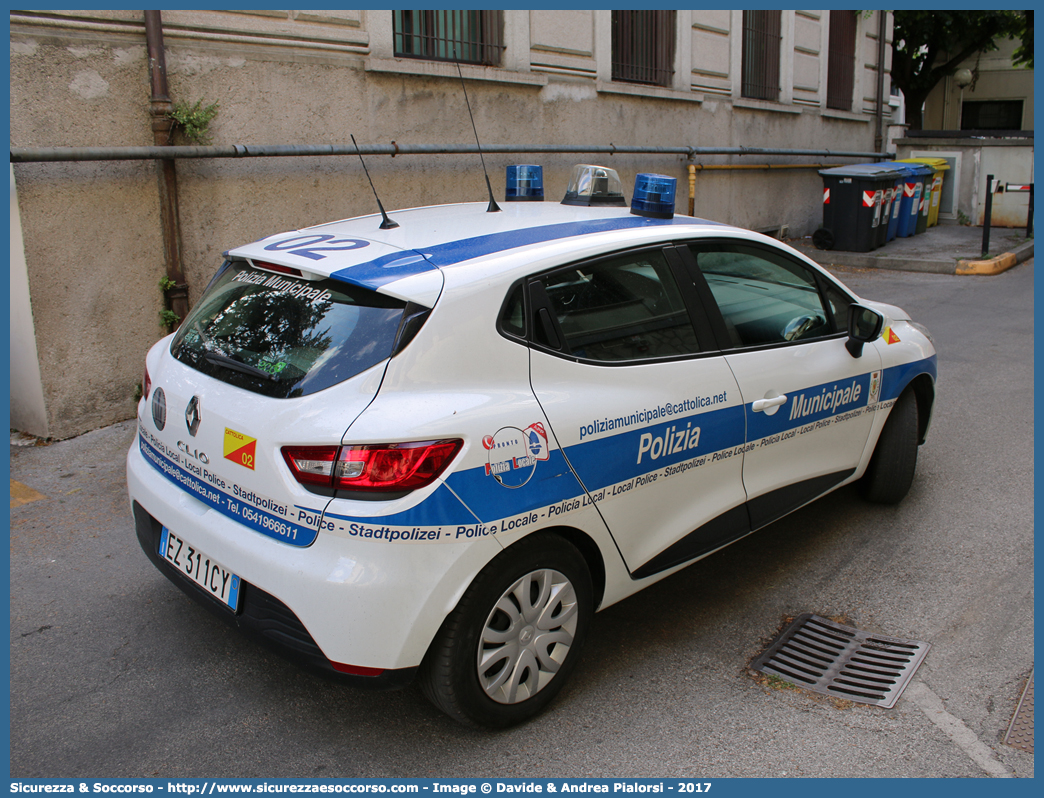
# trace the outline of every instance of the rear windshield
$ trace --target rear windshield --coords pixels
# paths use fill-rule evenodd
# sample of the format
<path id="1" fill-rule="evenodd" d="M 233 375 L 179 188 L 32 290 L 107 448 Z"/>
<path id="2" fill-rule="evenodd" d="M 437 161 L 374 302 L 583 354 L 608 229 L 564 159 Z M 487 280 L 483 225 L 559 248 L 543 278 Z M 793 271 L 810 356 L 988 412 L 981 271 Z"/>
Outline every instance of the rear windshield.
<path id="1" fill-rule="evenodd" d="M 391 356 L 406 303 L 332 279 L 313 281 L 256 269 L 244 261 L 227 262 L 182 324 L 171 345 L 171 354 L 183 363 L 224 382 L 271 397 L 286 398 L 309 395 L 350 378 Z"/>

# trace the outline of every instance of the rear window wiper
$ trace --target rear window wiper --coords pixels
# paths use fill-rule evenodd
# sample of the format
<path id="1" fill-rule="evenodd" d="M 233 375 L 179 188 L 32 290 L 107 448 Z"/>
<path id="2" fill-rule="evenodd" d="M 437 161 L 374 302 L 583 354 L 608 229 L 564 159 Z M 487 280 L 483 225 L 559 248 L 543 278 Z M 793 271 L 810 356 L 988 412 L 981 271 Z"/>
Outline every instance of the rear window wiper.
<path id="1" fill-rule="evenodd" d="M 197 320 L 194 326 L 205 346 L 204 357 L 209 363 L 275 382 L 281 381 L 279 377 L 275 375 L 223 354 L 218 350 Z"/>
<path id="2" fill-rule="evenodd" d="M 271 381 L 276 382 L 282 381 L 279 376 L 264 371 L 256 367 L 217 352 L 211 351 L 204 352 L 204 358 L 211 364 L 222 366 L 226 368 Z"/>

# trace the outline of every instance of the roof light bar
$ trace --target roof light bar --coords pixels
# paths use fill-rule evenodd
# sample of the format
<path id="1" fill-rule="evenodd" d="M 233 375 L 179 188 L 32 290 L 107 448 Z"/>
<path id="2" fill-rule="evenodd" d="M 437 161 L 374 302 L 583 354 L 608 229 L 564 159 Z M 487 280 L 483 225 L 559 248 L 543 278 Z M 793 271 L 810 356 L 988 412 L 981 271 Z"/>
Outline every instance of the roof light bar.
<path id="1" fill-rule="evenodd" d="M 505 201 L 543 201 L 544 197 L 542 167 L 538 165 L 522 164 L 524 165 L 507 165 L 506 173 Z"/>
<path id="2" fill-rule="evenodd" d="M 595 206 L 613 206 L 626 207 L 626 201 L 623 194 L 621 181 L 616 170 L 602 166 L 581 164 L 574 167 L 566 192 L 561 204 L 568 205 Z"/>
<path id="3" fill-rule="evenodd" d="M 635 185 L 631 207 L 631 214 L 654 218 L 671 219 L 674 214 L 676 187 L 676 178 L 657 174 L 641 173 L 636 176 Z"/>

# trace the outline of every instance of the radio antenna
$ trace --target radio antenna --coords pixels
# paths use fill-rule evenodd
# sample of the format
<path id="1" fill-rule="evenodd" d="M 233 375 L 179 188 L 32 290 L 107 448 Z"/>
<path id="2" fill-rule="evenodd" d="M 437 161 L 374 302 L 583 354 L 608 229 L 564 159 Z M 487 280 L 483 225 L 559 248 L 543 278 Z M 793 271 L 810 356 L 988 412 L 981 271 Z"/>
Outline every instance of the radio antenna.
<path id="1" fill-rule="evenodd" d="M 482 153 L 476 126 L 467 95 L 465 84 L 457 57 L 456 49 L 454 47 L 454 60 L 458 70 L 466 103 L 473 128 L 480 157 L 489 196 L 489 204 L 486 212 L 499 212 L 502 210 L 495 201 Z"/>
<path id="2" fill-rule="evenodd" d="M 363 167 L 364 171 L 369 182 L 383 219 L 379 229 L 390 229 L 399 227 L 398 223 L 389 218 L 380 200 L 369 174 L 354 135 L 350 135 Z"/>

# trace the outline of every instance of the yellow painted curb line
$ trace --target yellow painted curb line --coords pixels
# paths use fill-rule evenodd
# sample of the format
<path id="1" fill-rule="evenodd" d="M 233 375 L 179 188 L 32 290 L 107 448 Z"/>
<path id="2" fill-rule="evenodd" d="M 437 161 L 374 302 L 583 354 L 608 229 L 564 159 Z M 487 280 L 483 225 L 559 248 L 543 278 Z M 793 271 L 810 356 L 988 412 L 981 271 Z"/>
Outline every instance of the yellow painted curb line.
<path id="1" fill-rule="evenodd" d="M 1015 254 L 1009 252 L 988 260 L 959 260 L 956 269 L 956 275 L 995 275 L 1013 267 L 1017 262 Z"/>
<path id="2" fill-rule="evenodd" d="M 11 508 L 13 508 L 46 498 L 44 495 L 18 481 L 10 479 Z"/>

